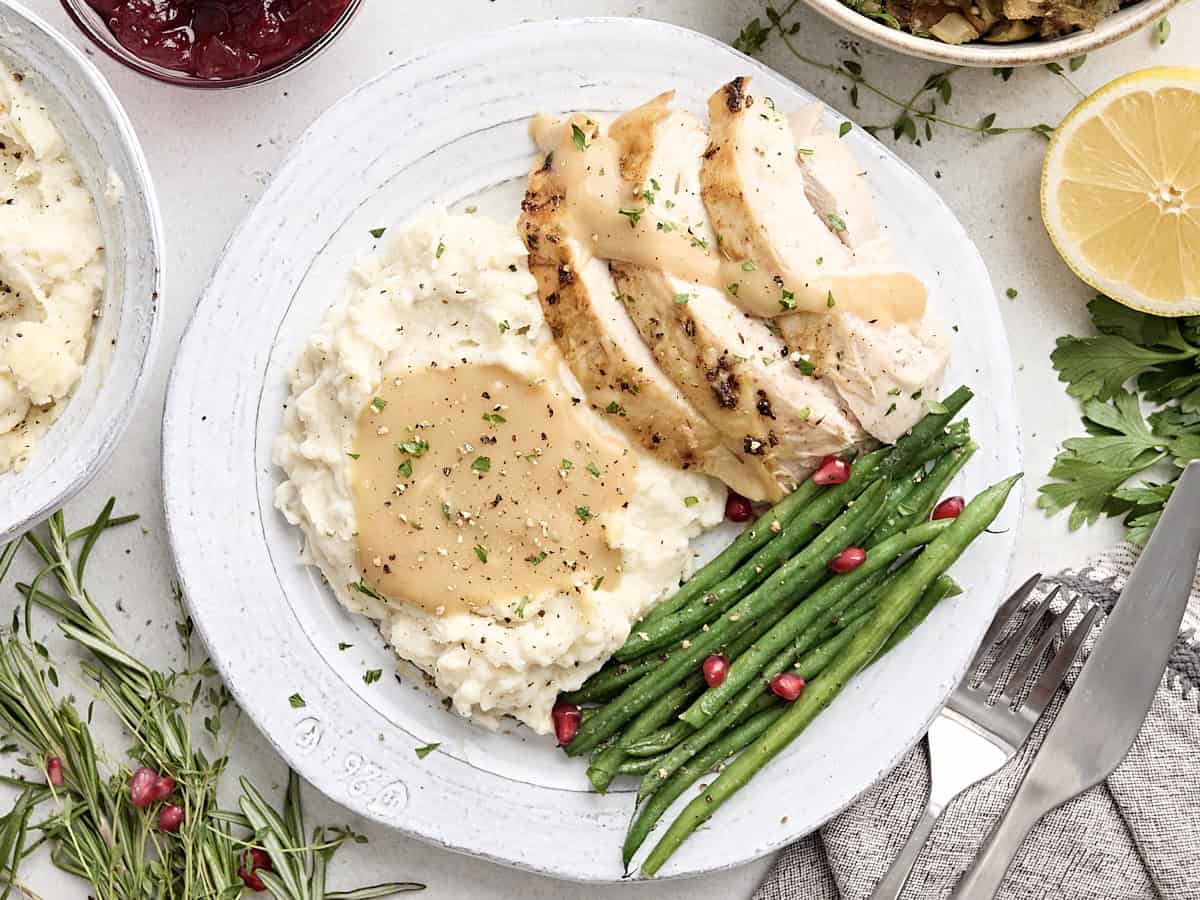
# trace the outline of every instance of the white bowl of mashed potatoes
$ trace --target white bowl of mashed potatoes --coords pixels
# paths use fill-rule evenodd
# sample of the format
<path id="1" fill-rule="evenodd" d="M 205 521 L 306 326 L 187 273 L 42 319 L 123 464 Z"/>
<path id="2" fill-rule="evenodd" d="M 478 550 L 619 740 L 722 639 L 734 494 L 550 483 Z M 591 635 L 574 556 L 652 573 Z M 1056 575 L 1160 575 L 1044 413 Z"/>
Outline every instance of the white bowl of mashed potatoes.
<path id="1" fill-rule="evenodd" d="M 136 405 L 153 347 L 162 282 L 160 226 L 156 199 L 137 137 L 112 91 L 91 62 L 50 28 L 19 6 L 0 5 L 0 542 L 6 541 L 61 506 L 93 477 L 113 452 Z"/>

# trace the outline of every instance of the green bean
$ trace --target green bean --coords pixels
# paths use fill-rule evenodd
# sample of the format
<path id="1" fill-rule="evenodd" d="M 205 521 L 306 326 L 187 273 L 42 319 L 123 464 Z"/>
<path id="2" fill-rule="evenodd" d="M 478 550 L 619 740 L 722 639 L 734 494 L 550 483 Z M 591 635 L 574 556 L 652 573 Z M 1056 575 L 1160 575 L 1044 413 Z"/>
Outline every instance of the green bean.
<path id="1" fill-rule="evenodd" d="M 935 437 L 919 451 L 911 454 L 905 468 L 921 466 L 928 462 L 939 458 L 956 448 L 963 446 L 971 440 L 969 420 L 964 419 L 950 424 L 945 427 L 942 434 Z"/>
<path id="2" fill-rule="evenodd" d="M 876 658 L 881 658 L 916 629 L 942 600 L 961 594 L 963 590 L 952 577 L 942 574 L 925 593 L 917 604 L 891 635 L 880 650 Z"/>
<path id="3" fill-rule="evenodd" d="M 879 515 L 881 503 L 890 486 L 885 479 L 873 484 L 802 551 L 777 570 L 761 585 L 733 606 L 706 631 L 699 632 L 659 667 L 628 687 L 616 698 L 581 726 L 575 738 L 564 749 L 571 756 L 588 752 L 652 702 L 661 690 L 687 673 L 696 670 L 702 660 L 752 627 L 761 618 L 774 619 L 785 614 L 791 605 L 807 594 L 825 576 L 827 563 L 846 546 L 859 539 Z"/>
<path id="4" fill-rule="evenodd" d="M 684 789 L 721 761 L 741 749 L 777 718 L 785 708 L 782 701 L 770 694 L 763 694 L 743 714 L 734 727 L 679 768 L 640 809 L 632 823 L 623 848 L 624 865 L 628 867 L 630 861 L 653 826 Z M 841 653 L 854 637 L 870 620 L 870 614 L 866 613 L 849 622 L 838 635 L 809 652 L 796 663 L 796 672 L 807 680 L 817 677 L 824 668 Z M 889 639 L 876 658 L 880 658 L 919 625 L 937 603 L 960 592 L 961 588 L 949 576 L 943 575 L 938 578 Z M 764 709 L 771 709 L 773 715 L 764 718 L 762 728 L 741 729 L 750 718 L 761 714 Z M 627 774 L 646 774 L 654 770 L 656 761 L 652 758 L 638 761 L 648 763 Z"/>
<path id="5" fill-rule="evenodd" d="M 655 759 L 651 756 L 641 757 L 630 758 L 621 762 L 617 769 L 617 774 L 628 775 L 643 775 L 651 770 Z"/>
<path id="6" fill-rule="evenodd" d="M 784 526 L 793 519 L 822 491 L 822 487 L 808 480 L 760 516 L 715 558 L 696 572 L 671 597 L 656 605 L 640 622 L 643 628 L 673 612 L 718 584 L 736 569 L 742 562 L 775 537 L 770 525 L 777 520 Z"/>
<path id="7" fill-rule="evenodd" d="M 978 446 L 972 441 L 940 458 L 924 479 L 906 499 L 902 505 L 905 515 L 893 526 L 898 530 L 903 530 L 927 519 L 941 499 L 945 490 L 977 450 Z"/>
<path id="8" fill-rule="evenodd" d="M 657 756 L 668 751 L 696 729 L 682 721 L 676 721 L 628 746 L 625 750 L 629 756 L 640 757 L 652 757 Z"/>
<path id="9" fill-rule="evenodd" d="M 649 801 L 642 805 L 625 839 L 623 850 L 623 860 L 626 868 L 656 823 L 678 797 L 693 783 L 724 760 L 746 747 L 761 735 L 780 718 L 786 708 L 781 705 L 760 712 L 744 724 L 732 730 L 675 773 Z"/>
<path id="10" fill-rule="evenodd" d="M 652 733 L 675 716 L 690 700 L 703 691 L 705 684 L 702 673 L 695 672 L 669 690 L 663 693 L 637 716 L 630 725 L 612 744 L 591 760 L 586 774 L 597 792 L 604 793 L 626 756 L 625 746 Z"/>
<path id="11" fill-rule="evenodd" d="M 925 591 L 948 568 L 999 513 L 1018 478 L 1018 474 L 984 491 L 968 504 L 961 514 L 917 557 L 883 597 L 870 622 L 856 634 L 845 651 L 826 668 L 766 731 L 724 770 L 701 796 L 687 805 L 650 853 L 642 867 L 644 874 L 653 875 L 697 827 L 709 818 L 761 768 L 788 746 L 838 694 L 847 682 L 873 659 L 916 605 Z"/>
<path id="12" fill-rule="evenodd" d="M 884 449 L 864 456 L 852 469 L 850 480 L 823 492 L 787 525 L 781 525 L 772 539 L 731 575 L 706 594 L 694 598 L 690 603 L 651 625 L 639 624 L 614 656 L 616 660 L 625 661 L 668 645 L 686 636 L 704 624 L 712 621 L 766 579 L 807 543 L 855 497 L 876 480 L 875 474 L 890 450 Z"/>
<path id="13" fill-rule="evenodd" d="M 608 665 L 592 675 L 579 689 L 561 694 L 560 698 L 566 702 L 578 704 L 608 700 L 620 693 L 622 689 L 665 661 L 669 654 L 665 653 L 658 655 L 648 655 L 631 663 L 615 663 Z"/>
<path id="14" fill-rule="evenodd" d="M 928 543 L 949 526 L 951 519 L 924 524 L 892 537 L 876 546 L 859 567 L 848 573 L 832 578 L 805 601 L 794 608 L 752 647 L 732 664 L 723 682 L 719 686 L 709 688 L 680 718 L 699 729 L 727 702 L 744 687 L 759 676 L 767 662 L 791 643 L 803 631 L 819 621 L 812 638 L 816 639 L 828 623 L 820 620 L 838 601 L 850 595 L 879 573 L 883 572 L 905 553 Z"/>

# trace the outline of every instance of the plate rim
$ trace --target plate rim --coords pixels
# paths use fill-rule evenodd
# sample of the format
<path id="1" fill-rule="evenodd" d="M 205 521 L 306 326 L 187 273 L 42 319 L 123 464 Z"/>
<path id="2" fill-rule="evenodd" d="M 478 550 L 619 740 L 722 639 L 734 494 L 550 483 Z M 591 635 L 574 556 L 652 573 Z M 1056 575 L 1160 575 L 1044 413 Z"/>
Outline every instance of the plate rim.
<path id="1" fill-rule="evenodd" d="M 751 74 L 764 74 L 784 82 L 806 96 L 812 94 L 789 78 L 708 35 L 658 20 L 599 16 L 528 22 L 436 45 L 410 56 L 350 91 L 321 113 L 299 136 L 261 195 L 243 217 L 224 245 L 181 337 L 180 348 L 188 342 L 231 251 L 275 187 L 301 162 L 299 151 L 339 109 L 379 83 L 395 77 L 398 72 L 465 45 L 483 47 L 514 33 L 552 31 L 563 28 L 612 27 L 658 31 L 738 57 Z M 318 784 L 301 770 L 297 752 L 261 727 L 253 711 L 252 694 L 231 676 L 231 660 L 215 650 L 204 618 L 192 604 L 184 572 L 192 567 L 182 559 L 182 519 L 177 519 L 172 508 L 174 474 L 171 433 L 183 411 L 174 407 L 182 375 L 178 361 L 168 379 L 162 430 L 164 512 L 170 546 L 192 615 L 219 671 L 240 705 L 282 758 L 325 795 L 356 814 L 421 841 L 503 865 L 554 878 L 585 883 L 624 883 L 641 877 L 592 876 L 468 846 L 377 815 L 354 797 Z M 993 392 L 997 405 L 1012 412 L 1010 426 L 1016 440 L 1012 453 L 1018 467 L 1022 457 L 1020 423 L 1016 416 L 1014 366 L 994 289 L 985 305 L 998 349 L 1004 351 L 1003 392 Z M 813 829 L 818 828 L 847 808 L 886 776 L 922 738 L 930 722 L 937 716 L 953 688 L 964 673 L 969 659 L 965 659 L 949 683 L 939 686 L 940 699 L 911 740 L 906 740 L 886 766 Z M 812 830 L 773 839 L 728 861 L 696 869 L 659 875 L 655 880 L 695 877 L 739 866 L 773 852 L 809 834 Z M 990 288 L 992 284 L 982 255 L 944 199 L 913 168 L 881 144 L 877 150 L 926 187 L 956 226 L 963 240 L 975 250 L 980 270 Z M 1015 537 L 1023 516 L 1023 486 L 1019 484 L 1012 497 L 1012 525 L 1007 550 L 996 559 L 997 574 L 1008 579 L 1015 550 Z"/>

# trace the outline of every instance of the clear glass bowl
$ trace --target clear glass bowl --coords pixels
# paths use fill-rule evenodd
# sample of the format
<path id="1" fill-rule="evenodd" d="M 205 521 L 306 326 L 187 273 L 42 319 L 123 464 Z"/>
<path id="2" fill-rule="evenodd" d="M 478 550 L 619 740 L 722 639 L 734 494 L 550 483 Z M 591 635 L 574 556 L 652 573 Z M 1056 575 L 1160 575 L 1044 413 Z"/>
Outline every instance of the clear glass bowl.
<path id="1" fill-rule="evenodd" d="M 206 79 L 178 70 L 168 68 L 138 57 L 120 43 L 112 33 L 102 15 L 83 0 L 61 0 L 63 6 L 70 17 L 89 38 L 103 51 L 129 68 L 164 83 L 191 88 L 229 88 L 261 83 L 281 76 L 293 70 L 315 56 L 337 38 L 361 6 L 363 0 L 352 0 L 330 29 L 314 42 L 288 58 L 252 74 L 225 79 Z"/>

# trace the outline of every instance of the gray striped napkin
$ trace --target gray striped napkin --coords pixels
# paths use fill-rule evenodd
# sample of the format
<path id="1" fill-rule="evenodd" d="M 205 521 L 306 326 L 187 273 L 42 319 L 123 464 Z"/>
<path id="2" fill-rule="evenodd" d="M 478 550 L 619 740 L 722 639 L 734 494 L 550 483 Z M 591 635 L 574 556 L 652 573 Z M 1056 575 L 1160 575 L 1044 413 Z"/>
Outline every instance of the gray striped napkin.
<path id="1" fill-rule="evenodd" d="M 1198 900 L 1200 896 L 1200 641 L 1200 580 L 1199 576 L 1169 666 L 1139 737 L 1126 758 L 1108 780 L 1048 815 L 1028 837 L 997 897 L 1003 900 Z M 818 832 L 784 850 L 753 900 L 860 900 L 868 896 L 897 853 L 923 810 L 928 791 L 928 756 L 922 743 L 886 778 Z M 1067 692 L 1063 689 L 1025 747 L 1001 772 L 968 790 L 947 808 L 919 859 L 903 895 L 903 900 L 935 900 L 947 897 L 1011 797 Z M 1134 547 L 1123 544 L 1081 569 L 1047 579 L 1044 585 L 1060 584 L 1082 597 L 1071 624 L 1093 603 L 1107 611 L 1113 606 L 1137 556 Z M 1079 663 L 1067 679 L 1071 685 L 1078 671 Z"/>

